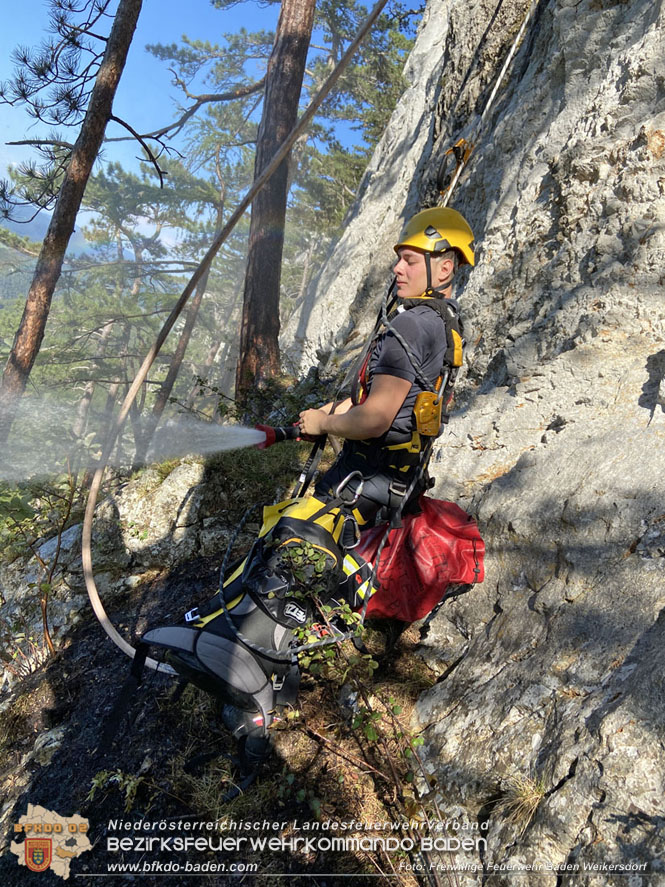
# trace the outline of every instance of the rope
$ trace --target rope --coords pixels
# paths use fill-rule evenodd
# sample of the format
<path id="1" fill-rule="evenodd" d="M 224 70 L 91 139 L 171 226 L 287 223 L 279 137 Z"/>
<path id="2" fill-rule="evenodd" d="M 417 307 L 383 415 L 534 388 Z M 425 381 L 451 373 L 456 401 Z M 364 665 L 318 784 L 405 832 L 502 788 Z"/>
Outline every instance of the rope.
<path id="1" fill-rule="evenodd" d="M 334 413 L 339 403 L 342 393 L 358 375 L 377 334 L 383 322 L 383 314 L 386 313 L 395 298 L 396 279 L 394 275 L 384 292 L 375 324 L 358 359 L 352 363 L 342 377 L 342 369 L 338 375 L 339 381 L 336 386 L 330 414 Z M 321 436 L 315 441 L 309 456 L 294 487 L 290 498 L 298 498 L 303 497 L 316 472 L 324 448 L 329 438 L 327 434 Z"/>
<path id="2" fill-rule="evenodd" d="M 153 363 L 170 331 L 202 276 L 206 273 L 218 251 L 255 197 L 279 167 L 302 132 L 306 128 L 351 59 L 362 41 L 386 5 L 387 0 L 378 0 L 345 53 L 262 174 L 255 181 L 226 224 L 215 237 L 210 247 L 185 288 L 159 333 L 153 346 L 146 356 L 124 400 L 119 413 L 109 432 L 100 463 L 92 479 L 82 530 L 82 561 L 84 578 L 90 601 L 97 618 L 106 633 L 116 646 L 132 659 L 136 653 L 135 648 L 122 638 L 112 624 L 103 607 L 95 581 L 92 560 L 92 527 L 95 509 L 104 473 L 116 439 L 122 428 L 132 405 Z M 175 670 L 151 658 L 146 658 L 146 665 L 153 669 L 176 675 Z"/>
<path id="3" fill-rule="evenodd" d="M 536 4 L 536 0 L 530 0 L 526 14 L 516 35 L 479 120 L 475 124 L 468 139 L 462 138 L 458 140 L 452 148 L 445 152 L 444 159 L 452 153 L 457 161 L 457 166 L 451 182 L 447 189 L 440 191 L 441 197 L 438 206 L 447 206 L 460 177 L 468 162 L 471 155 L 481 138 L 484 125 L 490 110 L 495 100 L 502 82 L 515 54 L 523 36 Z M 439 178 L 443 170 L 439 170 Z"/>

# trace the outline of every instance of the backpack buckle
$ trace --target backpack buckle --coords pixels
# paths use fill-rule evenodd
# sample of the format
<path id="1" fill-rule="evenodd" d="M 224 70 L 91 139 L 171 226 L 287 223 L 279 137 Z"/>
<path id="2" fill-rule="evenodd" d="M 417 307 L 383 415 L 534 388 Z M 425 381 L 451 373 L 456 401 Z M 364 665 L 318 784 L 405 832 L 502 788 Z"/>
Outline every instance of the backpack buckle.
<path id="1" fill-rule="evenodd" d="M 408 488 L 408 484 L 404 481 L 397 479 L 391 479 L 389 486 L 389 492 L 399 497 L 403 498 Z"/>

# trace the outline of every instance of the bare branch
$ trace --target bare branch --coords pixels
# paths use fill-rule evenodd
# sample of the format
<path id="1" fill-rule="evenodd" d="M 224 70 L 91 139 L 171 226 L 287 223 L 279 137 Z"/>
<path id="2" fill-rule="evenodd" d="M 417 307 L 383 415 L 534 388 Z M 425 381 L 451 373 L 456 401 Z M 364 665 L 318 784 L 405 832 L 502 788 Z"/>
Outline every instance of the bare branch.
<path id="1" fill-rule="evenodd" d="M 265 85 L 265 77 L 253 84 L 238 88 L 222 93 L 205 94 L 190 97 L 196 99 L 195 103 L 175 122 L 149 133 L 142 134 L 139 138 L 159 140 L 169 133 L 174 135 L 178 133 L 189 119 L 205 104 L 213 102 L 221 102 L 230 101 L 248 96 L 262 90 Z M 106 142 L 127 141 L 128 137 L 107 138 Z"/>
<path id="2" fill-rule="evenodd" d="M 168 273 L 180 273 L 180 269 L 189 269 L 198 267 L 198 262 L 194 260 L 179 260 L 153 259 L 139 261 L 131 260 L 123 260 L 104 262 L 98 262 L 86 264 L 77 264 L 63 271 L 63 275 L 67 274 L 74 275 L 82 271 L 95 270 L 114 267 L 125 267 L 131 270 L 137 267 L 158 270 L 163 266 L 172 265 L 179 266 Z"/>
<path id="3" fill-rule="evenodd" d="M 164 188 L 164 176 L 166 172 L 162 171 L 153 153 L 144 140 L 144 138 L 135 131 L 130 125 L 120 118 L 112 114 L 111 114 L 109 119 L 121 125 L 129 131 L 136 140 L 140 143 L 157 173 L 160 181 L 160 188 Z"/>
<path id="4" fill-rule="evenodd" d="M 42 139 L 31 139 L 29 140 L 11 141 L 4 143 L 7 145 L 17 146 L 26 145 L 34 146 L 36 147 L 45 145 L 65 148 L 69 150 L 73 150 L 74 144 L 58 140 Z"/>

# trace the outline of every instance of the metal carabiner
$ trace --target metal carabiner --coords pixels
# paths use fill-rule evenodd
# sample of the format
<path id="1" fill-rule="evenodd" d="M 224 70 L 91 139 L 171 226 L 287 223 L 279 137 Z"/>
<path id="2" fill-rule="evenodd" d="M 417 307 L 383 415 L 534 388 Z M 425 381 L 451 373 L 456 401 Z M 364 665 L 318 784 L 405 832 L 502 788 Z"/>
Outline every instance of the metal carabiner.
<path id="1" fill-rule="evenodd" d="M 356 470 L 348 474 L 338 485 L 335 491 L 335 497 L 343 500 L 346 505 L 355 505 L 362 494 L 364 483 L 364 477 L 360 471 Z M 351 481 L 351 480 L 357 477 L 361 480 L 354 493 L 353 499 L 348 500 L 344 499 L 342 493 Z"/>

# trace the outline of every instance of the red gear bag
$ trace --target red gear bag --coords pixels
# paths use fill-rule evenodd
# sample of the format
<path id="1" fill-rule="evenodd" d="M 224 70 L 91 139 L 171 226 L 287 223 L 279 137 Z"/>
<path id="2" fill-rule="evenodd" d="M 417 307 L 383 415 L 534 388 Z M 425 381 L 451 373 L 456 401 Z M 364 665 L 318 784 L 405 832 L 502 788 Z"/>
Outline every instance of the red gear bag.
<path id="1" fill-rule="evenodd" d="M 484 578 L 483 563 L 485 548 L 475 520 L 455 504 L 421 495 L 419 502 L 422 512 L 416 515 L 407 515 L 402 518 L 403 527 L 391 531 L 381 554 L 377 578 L 381 588 L 370 598 L 366 613 L 367 617 L 396 619 L 411 623 L 423 618 L 440 602 L 450 585 L 482 582 Z M 386 526 L 378 526 L 362 533 L 361 540 L 356 550 L 366 560 L 373 563 Z"/>

